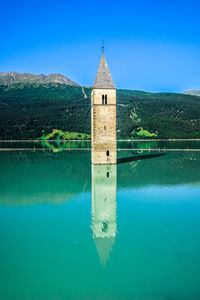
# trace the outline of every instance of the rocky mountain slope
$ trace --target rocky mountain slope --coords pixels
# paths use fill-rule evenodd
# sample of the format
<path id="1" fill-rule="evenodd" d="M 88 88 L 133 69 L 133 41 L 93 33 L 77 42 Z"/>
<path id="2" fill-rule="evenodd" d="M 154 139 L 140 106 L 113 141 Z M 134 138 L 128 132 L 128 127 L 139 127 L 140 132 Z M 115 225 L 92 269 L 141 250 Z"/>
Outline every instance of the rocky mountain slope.
<path id="1" fill-rule="evenodd" d="M 6 72 L 0 72 L 0 85 L 10 85 L 14 83 L 36 83 L 40 84 L 51 83 L 51 82 L 56 83 L 60 83 L 72 86 L 78 86 L 78 84 L 77 83 L 72 81 L 68 78 L 67 77 L 60 74 L 56 74 L 42 75 L 44 74 L 39 75 L 35 75 L 28 73 L 7 72 Z"/>
<path id="2" fill-rule="evenodd" d="M 200 96 L 200 90 L 191 90 L 187 91 L 184 91 L 183 94 L 192 95 Z"/>

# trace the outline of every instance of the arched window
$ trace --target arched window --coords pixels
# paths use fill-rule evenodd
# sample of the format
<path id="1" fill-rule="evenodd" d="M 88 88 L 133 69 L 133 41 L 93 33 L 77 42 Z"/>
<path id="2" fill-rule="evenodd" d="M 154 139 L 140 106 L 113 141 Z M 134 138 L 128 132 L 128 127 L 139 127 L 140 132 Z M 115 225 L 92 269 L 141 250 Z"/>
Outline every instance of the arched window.
<path id="1" fill-rule="evenodd" d="M 107 177 L 108 179 L 109 177 L 109 173 L 108 171 L 106 175 Z"/>
<path id="2" fill-rule="evenodd" d="M 104 95 L 102 95 L 102 104 L 104 105 L 105 104 Z"/>
<path id="3" fill-rule="evenodd" d="M 107 95 L 105 95 L 105 103 L 107 106 Z"/>
<path id="4" fill-rule="evenodd" d="M 109 156 L 109 150 L 106 151 L 106 156 Z"/>

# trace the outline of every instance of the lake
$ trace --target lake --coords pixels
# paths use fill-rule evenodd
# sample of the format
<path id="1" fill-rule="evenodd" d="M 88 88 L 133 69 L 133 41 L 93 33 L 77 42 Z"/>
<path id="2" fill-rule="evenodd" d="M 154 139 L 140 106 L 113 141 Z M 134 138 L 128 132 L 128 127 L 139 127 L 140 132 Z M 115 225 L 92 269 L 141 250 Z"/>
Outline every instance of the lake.
<path id="1" fill-rule="evenodd" d="M 200 300 L 200 150 L 200 141 L 160 141 L 118 142 L 118 164 L 114 166 L 91 166 L 90 142 L 36 142 L 0 143 L 0 235 L 1 239 L 0 254 L 0 300 L 29 300 L 97 299 L 176 300 Z"/>

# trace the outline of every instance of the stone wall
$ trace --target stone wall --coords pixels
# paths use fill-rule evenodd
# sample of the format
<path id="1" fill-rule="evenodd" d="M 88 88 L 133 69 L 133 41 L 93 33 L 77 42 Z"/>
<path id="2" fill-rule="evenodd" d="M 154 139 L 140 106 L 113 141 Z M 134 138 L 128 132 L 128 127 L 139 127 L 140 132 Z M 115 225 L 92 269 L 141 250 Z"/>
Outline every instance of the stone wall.
<path id="1" fill-rule="evenodd" d="M 92 127 L 92 164 L 116 164 L 116 89 L 93 89 L 91 97 L 92 113 L 92 123 L 91 121 Z M 107 104 L 102 104 L 102 95 L 107 95 Z"/>

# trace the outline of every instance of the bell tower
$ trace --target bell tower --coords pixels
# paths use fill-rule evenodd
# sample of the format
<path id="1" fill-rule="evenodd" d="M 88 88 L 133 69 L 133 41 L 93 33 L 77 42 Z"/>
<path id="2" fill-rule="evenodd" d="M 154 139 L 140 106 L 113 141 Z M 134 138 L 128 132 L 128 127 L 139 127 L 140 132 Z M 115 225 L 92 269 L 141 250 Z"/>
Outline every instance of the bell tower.
<path id="1" fill-rule="evenodd" d="M 116 200 L 117 182 L 117 166 L 113 164 L 114 165 L 94 165 L 93 163 L 92 168 L 92 226 L 93 236 L 97 251 L 102 265 L 105 266 L 109 260 L 114 246 L 117 232 L 117 217 L 116 210 L 117 204 Z"/>
<path id="2" fill-rule="evenodd" d="M 94 84 L 92 89 L 91 98 L 91 118 L 92 152 L 92 164 L 116 164 L 116 88 L 112 79 L 104 54 L 104 47 L 102 47 L 102 54 L 99 66 Z"/>

